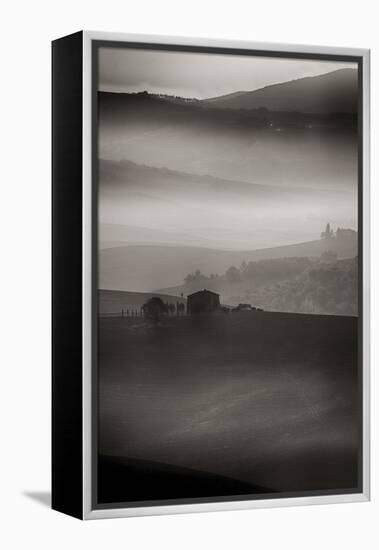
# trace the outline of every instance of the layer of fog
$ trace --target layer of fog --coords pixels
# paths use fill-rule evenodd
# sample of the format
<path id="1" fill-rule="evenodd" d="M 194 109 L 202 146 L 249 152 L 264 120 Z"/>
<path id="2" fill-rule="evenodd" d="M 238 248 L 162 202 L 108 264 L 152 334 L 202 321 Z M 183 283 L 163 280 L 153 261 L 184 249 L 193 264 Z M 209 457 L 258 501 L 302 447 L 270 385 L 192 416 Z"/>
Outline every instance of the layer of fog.
<path id="1" fill-rule="evenodd" d="M 210 178 L 192 179 L 190 175 L 167 173 L 134 166 L 129 164 L 115 163 L 117 169 L 113 171 L 101 171 L 102 180 L 99 191 L 99 223 L 130 227 L 129 231 L 113 231 L 103 235 L 100 229 L 100 240 L 107 247 L 113 240 L 120 244 L 172 244 L 188 246 L 201 246 L 210 248 L 242 250 L 270 247 L 318 239 L 326 223 L 330 222 L 335 227 L 357 228 L 357 193 L 317 189 L 281 188 L 258 186 Z"/>

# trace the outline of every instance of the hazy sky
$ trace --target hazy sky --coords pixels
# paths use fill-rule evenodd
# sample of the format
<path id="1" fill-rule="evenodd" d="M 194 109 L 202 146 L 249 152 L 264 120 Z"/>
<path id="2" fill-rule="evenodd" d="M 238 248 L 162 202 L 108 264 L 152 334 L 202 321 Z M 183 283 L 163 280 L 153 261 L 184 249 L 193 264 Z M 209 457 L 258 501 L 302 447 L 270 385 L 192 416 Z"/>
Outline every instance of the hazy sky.
<path id="1" fill-rule="evenodd" d="M 342 68 L 356 67 L 356 64 L 321 61 L 227 55 L 206 54 L 187 52 L 172 52 L 119 48 L 101 48 L 99 52 L 99 89 L 103 91 L 128 92 L 147 90 L 154 93 L 164 93 L 202 99 L 238 91 L 254 90 L 265 86 L 294 79 L 326 73 Z"/>

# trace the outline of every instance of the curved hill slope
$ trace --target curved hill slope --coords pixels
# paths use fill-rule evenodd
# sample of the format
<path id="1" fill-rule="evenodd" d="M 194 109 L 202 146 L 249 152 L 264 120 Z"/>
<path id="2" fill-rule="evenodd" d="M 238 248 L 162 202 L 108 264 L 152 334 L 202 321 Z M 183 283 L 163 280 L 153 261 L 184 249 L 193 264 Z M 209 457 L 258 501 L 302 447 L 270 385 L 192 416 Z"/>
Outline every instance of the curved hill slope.
<path id="1" fill-rule="evenodd" d="M 357 104 L 358 70 L 350 68 L 346 68 L 317 76 L 304 78 L 265 87 L 254 91 L 238 92 L 219 97 L 212 98 L 201 102 L 213 108 L 250 109 L 264 108 L 273 111 L 293 111 L 319 114 L 336 112 L 353 113 L 357 112 Z"/>

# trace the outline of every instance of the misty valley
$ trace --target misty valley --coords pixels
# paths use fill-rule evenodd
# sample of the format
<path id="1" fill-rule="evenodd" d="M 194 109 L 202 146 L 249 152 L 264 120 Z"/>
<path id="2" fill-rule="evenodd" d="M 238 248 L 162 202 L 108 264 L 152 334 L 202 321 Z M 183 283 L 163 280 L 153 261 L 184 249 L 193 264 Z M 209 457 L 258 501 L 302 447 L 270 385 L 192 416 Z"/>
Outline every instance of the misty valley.
<path id="1" fill-rule="evenodd" d="M 113 91 L 98 89 L 98 278 L 97 301 L 98 325 L 99 430 L 98 495 L 101 503 L 238 496 L 352 490 L 358 486 L 358 344 L 360 259 L 358 209 L 358 156 L 357 69 L 349 67 L 246 91 L 235 89 L 223 95 L 200 98 L 151 89 L 148 78 Z"/>
<path id="2" fill-rule="evenodd" d="M 358 315 L 357 287 L 358 281 L 357 235 L 355 231 L 338 229 L 335 236 L 302 245 L 304 249 L 308 248 L 308 256 L 295 255 L 301 250 L 295 247 L 280 249 L 265 249 L 249 253 L 244 252 L 234 253 L 216 252 L 205 249 L 201 250 L 183 247 L 178 253 L 177 247 L 158 246 L 153 252 L 151 246 L 111 247 L 100 254 L 100 265 L 106 261 L 108 266 L 103 271 L 102 290 L 115 290 L 117 298 L 110 303 L 105 301 L 101 292 L 99 310 L 101 314 L 121 314 L 121 309 L 127 309 L 130 291 L 127 287 L 145 289 L 150 280 L 163 284 L 167 279 L 167 271 L 182 280 L 181 284 L 155 290 L 156 294 L 185 298 L 190 294 L 205 288 L 220 294 L 222 305 L 230 307 L 246 302 L 266 310 L 302 313 L 346 315 Z M 138 310 L 143 306 L 144 292 L 135 292 L 139 299 Z M 117 270 L 110 260 L 117 256 Z M 154 288 L 147 286 L 149 292 L 154 292 Z M 229 264 L 238 261 L 238 267 Z M 281 252 L 284 257 L 277 257 Z M 252 257 L 257 259 L 245 261 Z M 193 269 L 194 265 L 202 267 Z"/>

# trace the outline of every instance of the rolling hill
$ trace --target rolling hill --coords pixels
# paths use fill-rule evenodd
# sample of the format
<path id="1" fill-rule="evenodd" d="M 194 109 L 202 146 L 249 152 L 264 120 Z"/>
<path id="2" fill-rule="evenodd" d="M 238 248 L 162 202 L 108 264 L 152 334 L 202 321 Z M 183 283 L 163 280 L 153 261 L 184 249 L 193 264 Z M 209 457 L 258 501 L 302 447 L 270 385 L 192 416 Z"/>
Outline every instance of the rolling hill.
<path id="1" fill-rule="evenodd" d="M 322 95 L 325 105 L 338 111 L 333 112 L 325 108 L 326 112 L 293 112 L 263 108 L 247 109 L 241 108 L 246 94 L 205 102 L 176 102 L 150 94 L 138 93 L 134 94 L 99 92 L 99 157 L 109 160 L 129 159 L 135 163 L 167 168 L 198 175 L 207 174 L 226 179 L 252 181 L 263 184 L 329 187 L 332 181 L 334 186 L 351 187 L 356 181 L 356 147 L 357 117 L 349 99 L 343 100 L 345 87 L 337 91 L 331 86 L 334 96 Z M 288 108 L 297 111 L 307 107 L 305 102 L 309 96 L 305 89 L 297 93 L 288 92 Z M 267 102 L 256 101 L 260 105 L 266 104 L 275 107 L 274 100 L 268 100 L 273 91 L 263 89 L 258 93 L 269 96 Z M 229 101 L 243 102 L 236 108 L 218 108 Z M 288 84 L 289 88 L 301 85 L 296 81 Z M 314 79 L 310 79 L 312 90 L 315 85 Z M 281 98 L 280 88 L 274 95 Z"/>
<path id="2" fill-rule="evenodd" d="M 134 189 L 139 193 L 162 195 L 162 193 L 177 194 L 186 199 L 193 195 L 200 196 L 201 200 L 205 198 L 215 200 L 215 193 L 227 195 L 229 200 L 235 197 L 248 196 L 253 197 L 255 201 L 266 201 L 271 198 L 283 197 L 291 201 L 296 200 L 316 200 L 322 197 L 327 201 L 335 198 L 339 200 L 343 199 L 344 190 L 317 188 L 306 186 L 283 186 L 252 181 L 232 180 L 208 174 L 196 174 L 174 170 L 164 167 L 139 164 L 125 159 L 118 161 L 99 159 L 99 175 L 102 186 L 106 187 L 117 186 L 120 193 L 124 188 L 129 192 Z"/>
<path id="3" fill-rule="evenodd" d="M 127 246 L 110 248 L 99 251 L 99 288 L 113 290 L 138 291 L 143 292 L 172 287 L 182 284 L 186 275 L 197 269 L 207 275 L 214 273 L 224 273 L 231 265 L 239 266 L 243 261 L 247 262 L 266 259 L 290 257 L 319 257 L 322 250 L 322 240 L 313 241 L 286 246 L 247 251 L 229 251 L 186 246 Z M 357 243 L 354 239 L 340 247 L 338 251 L 340 259 L 354 257 L 357 253 Z"/>
<path id="4" fill-rule="evenodd" d="M 217 247 L 218 242 L 214 239 L 207 239 L 203 237 L 179 232 L 168 231 L 137 226 L 109 223 L 99 223 L 99 247 L 102 249 L 120 246 L 133 245 L 179 245 L 192 246 L 201 245 L 207 247 Z M 222 247 L 222 242 L 220 242 L 219 247 Z"/>
<path id="5" fill-rule="evenodd" d="M 356 212 L 356 194 L 345 190 L 263 184 L 245 181 L 234 181 L 209 175 L 199 175 L 143 165 L 128 161 L 100 160 L 99 208 L 100 226 L 100 244 L 102 248 L 118 245 L 143 244 L 180 245 L 218 249 L 233 249 L 248 250 L 265 248 L 312 240 L 320 231 L 326 220 L 331 220 L 335 226 L 346 227 L 353 226 Z"/>
<path id="6" fill-rule="evenodd" d="M 291 111 L 322 114 L 336 112 L 357 113 L 358 70 L 351 68 L 347 68 L 316 76 L 303 78 L 269 86 L 253 91 L 242 91 L 201 101 L 201 103 L 213 108 L 232 109 L 254 109 L 263 108 L 273 111 Z"/>

